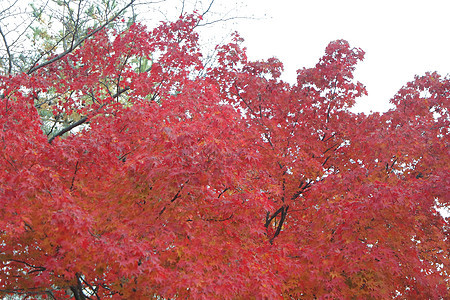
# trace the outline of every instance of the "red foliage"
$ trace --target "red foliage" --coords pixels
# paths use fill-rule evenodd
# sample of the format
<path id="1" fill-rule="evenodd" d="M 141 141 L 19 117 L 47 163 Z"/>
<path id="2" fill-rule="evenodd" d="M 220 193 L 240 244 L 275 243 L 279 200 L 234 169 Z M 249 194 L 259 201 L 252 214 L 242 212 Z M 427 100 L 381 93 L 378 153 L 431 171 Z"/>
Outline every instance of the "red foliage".
<path id="1" fill-rule="evenodd" d="M 392 101 L 396 108 L 384 114 L 354 114 L 348 110 L 365 91 L 364 86 L 352 78 L 356 63 L 363 59 L 364 52 L 341 40 L 329 43 L 324 56 L 314 68 L 299 70 L 297 84 L 291 85 L 278 79 L 284 66 L 276 59 L 254 62 L 248 61 L 237 34 L 231 43 L 217 48 L 217 62 L 213 68 L 204 69 L 194 30 L 196 17 L 187 17 L 174 23 L 166 23 L 151 31 L 138 24 L 121 33 L 101 31 L 74 52 L 31 74 L 0 78 L 0 293 L 83 298 L 81 294 L 129 299 L 144 299 L 157 295 L 167 298 L 337 298 L 407 298 L 436 299 L 450 297 L 448 223 L 436 210 L 436 206 L 449 207 L 449 157 L 448 152 L 450 80 L 434 73 L 418 77 L 399 91 Z M 73 132 L 68 136 L 48 139 L 41 129 L 41 117 L 35 107 L 43 98 L 56 119 L 64 116 Z M 141 60 L 151 61 L 148 70 L 140 70 Z"/>

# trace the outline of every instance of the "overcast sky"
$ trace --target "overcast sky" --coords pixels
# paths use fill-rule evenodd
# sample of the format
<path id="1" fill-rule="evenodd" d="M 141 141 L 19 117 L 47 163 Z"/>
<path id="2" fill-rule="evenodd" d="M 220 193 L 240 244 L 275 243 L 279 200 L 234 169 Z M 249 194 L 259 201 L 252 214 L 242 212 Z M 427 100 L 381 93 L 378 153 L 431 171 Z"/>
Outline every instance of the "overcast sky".
<path id="1" fill-rule="evenodd" d="M 248 49 L 248 54 L 251 59 L 260 59 L 276 56 L 285 64 L 285 79 L 291 82 L 295 81 L 297 69 L 304 67 L 313 67 L 324 53 L 325 48 L 330 41 L 338 39 L 345 39 L 354 47 L 362 48 L 366 53 L 365 60 L 357 65 L 355 77 L 368 87 L 369 96 L 357 102 L 358 111 L 386 111 L 389 107 L 388 101 L 401 86 L 412 80 L 415 74 L 423 74 L 427 71 L 437 71 L 444 76 L 450 72 L 450 0 L 426 0 L 421 1 L 385 0 L 369 1 L 357 0 L 243 0 L 249 13 L 266 17 L 260 20 L 242 21 L 236 25 L 237 29 L 246 40 L 245 45 Z"/>
<path id="2" fill-rule="evenodd" d="M 285 79 L 290 82 L 295 82 L 296 70 L 303 67 L 311 67 L 316 64 L 330 41 L 338 39 L 345 39 L 354 47 L 362 48 L 366 53 L 365 60 L 357 65 L 355 78 L 367 86 L 369 96 L 360 99 L 357 103 L 356 110 L 365 112 L 376 111 L 382 112 L 390 109 L 389 100 L 403 85 L 412 80 L 416 74 L 421 75 L 428 71 L 436 71 L 443 75 L 450 74 L 450 0 L 408 0 L 380 0 L 374 1 L 357 0 L 244 0 L 249 11 L 253 11 L 257 15 L 266 15 L 266 19 L 260 21 L 242 22 L 237 24 L 238 30 L 246 41 L 247 53 L 251 59 L 260 59 L 276 56 L 285 64 Z M 450 210 L 440 210 L 444 216 L 450 217 Z"/>

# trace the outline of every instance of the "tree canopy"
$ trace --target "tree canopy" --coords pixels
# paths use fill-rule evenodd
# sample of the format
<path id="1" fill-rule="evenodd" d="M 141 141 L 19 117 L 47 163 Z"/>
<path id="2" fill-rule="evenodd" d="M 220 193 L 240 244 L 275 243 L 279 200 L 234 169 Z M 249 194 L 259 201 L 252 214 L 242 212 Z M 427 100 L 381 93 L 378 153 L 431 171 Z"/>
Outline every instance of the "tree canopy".
<path id="1" fill-rule="evenodd" d="M 280 80 L 283 64 L 275 58 L 249 62 L 237 33 L 228 44 L 217 46 L 214 65 L 206 67 L 195 29 L 202 15 L 186 13 L 174 22 L 165 22 L 152 30 L 136 23 L 125 26 L 96 26 L 60 53 L 52 53 L 25 70 L 8 69 L 0 78 L 0 294 L 59 299 L 122 299 L 171 298 L 239 299 L 406 298 L 438 299 L 450 297 L 449 266 L 449 225 L 437 209 L 449 207 L 450 181 L 448 152 L 450 79 L 430 72 L 406 84 L 391 100 L 395 108 L 383 114 L 353 114 L 349 109 L 366 90 L 353 76 L 356 64 L 364 58 L 364 51 L 343 40 L 331 41 L 316 66 L 299 70 L 295 85 Z"/>

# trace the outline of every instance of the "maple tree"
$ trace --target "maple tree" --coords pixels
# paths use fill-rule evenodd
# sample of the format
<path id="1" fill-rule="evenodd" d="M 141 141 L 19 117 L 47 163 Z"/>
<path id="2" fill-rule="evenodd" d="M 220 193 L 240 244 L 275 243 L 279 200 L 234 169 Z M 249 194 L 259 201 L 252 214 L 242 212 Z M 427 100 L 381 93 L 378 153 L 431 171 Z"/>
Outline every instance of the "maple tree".
<path id="1" fill-rule="evenodd" d="M 355 114 L 349 110 L 358 97 L 366 93 L 364 86 L 352 78 L 355 66 L 365 53 L 342 40 L 331 42 L 316 67 L 298 70 L 297 84 L 290 85 L 280 79 L 283 66 L 277 59 L 249 62 L 237 33 L 229 44 L 218 46 L 215 66 L 204 68 L 195 28 L 199 18 L 195 13 L 150 30 L 136 23 L 124 31 L 104 28 L 64 55 L 56 56 L 26 72 L 0 77 L 0 125 L 0 294 L 62 299 L 111 298 L 138 299 L 155 297 L 174 298 L 291 298 L 445 298 L 450 296 L 448 223 L 436 209 L 449 206 L 449 167 L 448 146 L 450 79 L 431 72 L 407 84 L 392 99 L 395 108 L 383 114 Z"/>

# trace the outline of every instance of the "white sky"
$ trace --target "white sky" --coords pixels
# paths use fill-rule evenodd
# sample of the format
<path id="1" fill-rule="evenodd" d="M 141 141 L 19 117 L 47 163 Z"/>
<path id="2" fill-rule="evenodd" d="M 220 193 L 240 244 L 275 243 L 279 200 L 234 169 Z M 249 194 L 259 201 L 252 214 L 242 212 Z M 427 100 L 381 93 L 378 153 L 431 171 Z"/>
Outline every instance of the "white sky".
<path id="1" fill-rule="evenodd" d="M 370 95 L 361 99 L 357 104 L 357 111 L 385 111 L 390 107 L 388 101 L 402 86 L 413 79 L 415 74 L 423 74 L 427 71 L 437 71 L 442 75 L 450 74 L 450 0 L 408 0 L 380 0 L 374 1 L 360 0 L 242 0 L 248 13 L 258 16 L 266 16 L 263 20 L 240 21 L 235 26 L 244 39 L 250 59 L 262 59 L 274 56 L 278 58 L 284 63 L 285 69 L 284 79 L 290 82 L 295 82 L 297 68 L 313 67 L 324 53 L 325 48 L 331 40 L 346 39 L 352 47 L 362 48 L 366 53 L 365 60 L 357 65 L 355 78 L 365 84 Z"/>
<path id="2" fill-rule="evenodd" d="M 141 1 L 150 8 L 154 7 L 158 10 L 149 12 L 143 18 L 157 23 L 167 17 L 172 20 L 176 19 L 182 11 L 182 3 L 186 4 L 185 13 L 197 9 L 202 13 L 212 1 L 214 2 L 209 15 L 221 17 L 254 16 L 259 19 L 240 19 L 202 29 L 201 35 L 214 36 L 213 43 L 221 43 L 229 41 L 229 32 L 237 30 L 245 40 L 245 44 L 250 59 L 266 59 L 273 56 L 278 58 L 284 63 L 285 71 L 283 78 L 291 83 L 295 82 L 297 69 L 315 66 L 329 42 L 338 39 L 345 39 L 354 47 L 362 48 L 366 53 L 366 59 L 358 64 L 355 74 L 355 78 L 367 86 L 369 96 L 359 99 L 355 111 L 385 111 L 390 107 L 389 100 L 403 85 L 412 80 L 416 74 L 422 75 L 427 71 L 437 71 L 442 75 L 450 74 L 450 0 L 220 0 L 167 0 L 165 1 Z M 144 10 L 146 5 L 139 7 Z"/>

